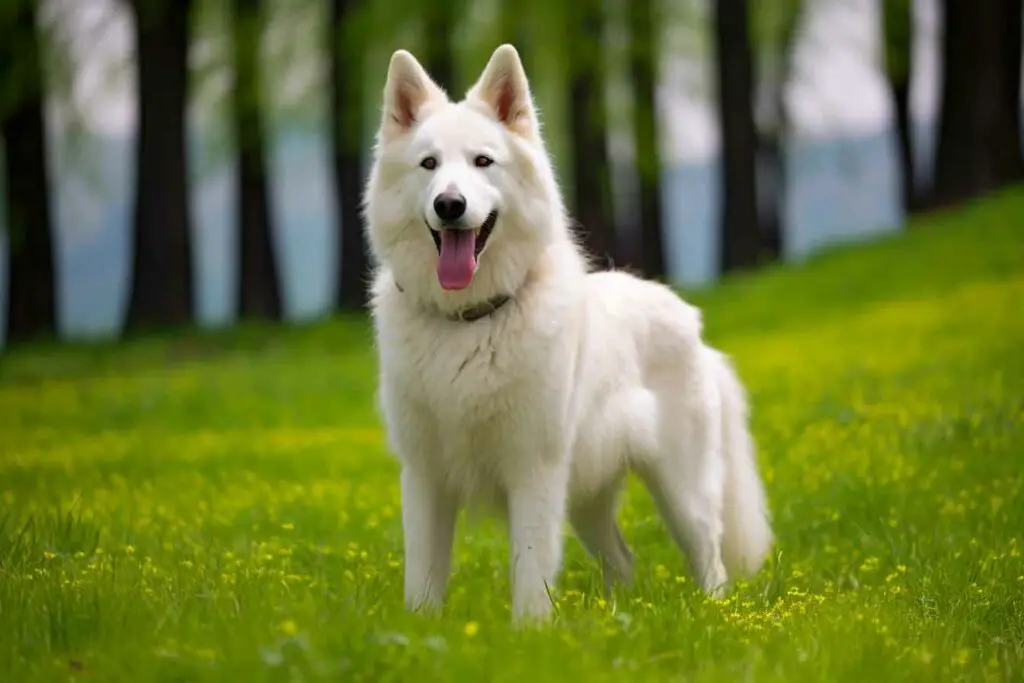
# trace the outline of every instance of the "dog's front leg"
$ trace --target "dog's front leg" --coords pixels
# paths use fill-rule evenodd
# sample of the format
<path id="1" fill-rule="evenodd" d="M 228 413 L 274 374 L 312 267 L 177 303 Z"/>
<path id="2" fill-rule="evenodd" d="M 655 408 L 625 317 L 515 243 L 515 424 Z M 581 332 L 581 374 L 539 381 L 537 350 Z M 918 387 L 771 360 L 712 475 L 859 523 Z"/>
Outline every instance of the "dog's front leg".
<path id="1" fill-rule="evenodd" d="M 405 605 L 412 610 L 438 611 L 442 605 L 450 570 L 452 542 L 457 512 L 457 502 L 447 495 L 433 478 L 407 465 L 403 468 L 401 477 L 405 564 Z"/>
<path id="2" fill-rule="evenodd" d="M 562 526 L 565 509 L 568 480 L 568 467 L 565 463 L 537 465 L 524 479 L 509 489 L 509 516 L 510 522 L 513 619 L 517 622 L 547 620 L 551 615 L 555 584 L 561 561 L 563 543 Z"/>

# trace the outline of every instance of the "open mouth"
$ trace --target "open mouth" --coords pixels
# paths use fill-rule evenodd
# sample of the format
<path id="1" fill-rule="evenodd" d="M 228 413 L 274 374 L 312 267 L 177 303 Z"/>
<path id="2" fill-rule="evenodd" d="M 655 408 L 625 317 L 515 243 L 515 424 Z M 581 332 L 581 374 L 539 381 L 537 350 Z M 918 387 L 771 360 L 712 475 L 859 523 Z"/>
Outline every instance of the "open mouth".
<path id="1" fill-rule="evenodd" d="M 443 228 L 439 231 L 429 230 L 438 250 L 437 274 L 440 285 L 447 290 L 463 289 L 469 285 L 476 270 L 478 257 L 484 248 L 497 220 L 497 211 L 491 211 L 481 226 L 475 229 Z"/>
<path id="2" fill-rule="evenodd" d="M 490 212 L 480 227 L 474 230 L 455 228 L 443 228 L 439 231 L 430 229 L 430 233 L 434 241 L 439 254 L 442 249 L 443 237 L 445 233 L 461 233 L 465 233 L 465 236 L 459 235 L 459 239 L 464 239 L 471 233 L 474 241 L 474 256 L 477 258 L 482 251 L 496 223 L 498 215 L 496 210 Z M 452 237 L 457 237 L 453 234 Z"/>

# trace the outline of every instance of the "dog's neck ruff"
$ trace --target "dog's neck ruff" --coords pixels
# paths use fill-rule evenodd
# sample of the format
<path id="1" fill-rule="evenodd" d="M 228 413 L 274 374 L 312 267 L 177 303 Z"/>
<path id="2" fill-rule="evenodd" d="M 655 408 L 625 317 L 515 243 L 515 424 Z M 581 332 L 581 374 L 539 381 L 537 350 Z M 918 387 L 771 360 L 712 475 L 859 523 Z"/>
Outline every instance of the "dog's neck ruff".
<path id="1" fill-rule="evenodd" d="M 474 322 L 489 316 L 496 312 L 512 299 L 511 295 L 503 294 L 499 294 L 484 301 L 453 312 L 445 312 L 444 317 L 453 322 Z M 397 289 L 400 293 L 404 293 L 404 290 L 396 279 L 394 282 Z"/>

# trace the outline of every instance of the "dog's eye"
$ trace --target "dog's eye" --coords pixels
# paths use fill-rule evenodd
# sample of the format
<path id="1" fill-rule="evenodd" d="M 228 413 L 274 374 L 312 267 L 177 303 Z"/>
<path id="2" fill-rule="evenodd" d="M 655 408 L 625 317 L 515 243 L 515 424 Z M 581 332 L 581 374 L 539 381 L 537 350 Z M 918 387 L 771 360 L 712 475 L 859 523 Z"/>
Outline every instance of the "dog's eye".
<path id="1" fill-rule="evenodd" d="M 479 168 L 485 168 L 490 166 L 494 163 L 493 159 L 485 155 L 477 155 L 474 161 L 475 166 Z"/>
<path id="2" fill-rule="evenodd" d="M 428 156 L 421 161 L 420 164 L 421 167 L 427 170 L 436 170 L 438 163 L 436 158 L 432 156 Z"/>

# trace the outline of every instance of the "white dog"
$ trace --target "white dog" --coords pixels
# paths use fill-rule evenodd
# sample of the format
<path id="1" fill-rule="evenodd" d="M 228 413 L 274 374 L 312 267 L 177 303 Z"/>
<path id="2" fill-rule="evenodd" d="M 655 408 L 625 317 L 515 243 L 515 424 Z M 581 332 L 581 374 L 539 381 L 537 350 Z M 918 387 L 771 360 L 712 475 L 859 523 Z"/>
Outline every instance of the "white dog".
<path id="1" fill-rule="evenodd" d="M 371 294 L 380 366 L 379 395 L 390 445 L 400 459 L 405 556 L 405 598 L 408 608 L 440 608 L 448 581 L 454 529 L 459 508 L 482 502 L 500 505 L 510 521 L 513 619 L 547 618 L 562 554 L 562 523 L 567 517 L 584 546 L 601 562 L 607 579 L 631 580 L 633 558 L 616 521 L 617 497 L 629 470 L 646 484 L 677 544 L 686 551 L 701 587 L 716 595 L 733 574 L 757 572 L 773 543 L 765 499 L 748 431 L 745 393 L 724 356 L 702 343 L 701 314 L 667 287 L 619 272 L 593 273 L 572 235 L 519 55 L 511 45 L 497 48 L 480 78 L 461 103 L 451 102 L 410 53 L 399 49 L 391 57 L 383 99 L 383 116 L 365 196 L 365 217 L 376 268 Z"/>

